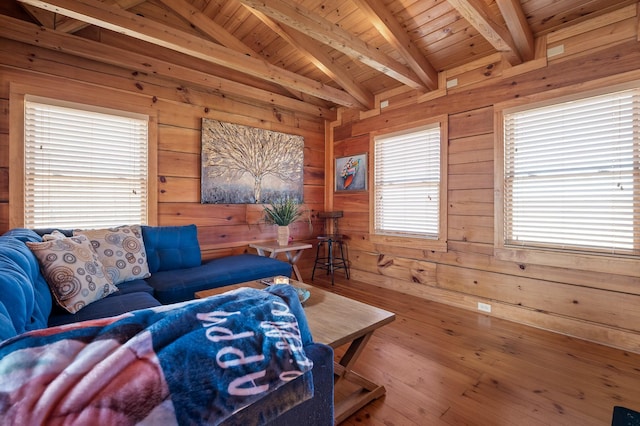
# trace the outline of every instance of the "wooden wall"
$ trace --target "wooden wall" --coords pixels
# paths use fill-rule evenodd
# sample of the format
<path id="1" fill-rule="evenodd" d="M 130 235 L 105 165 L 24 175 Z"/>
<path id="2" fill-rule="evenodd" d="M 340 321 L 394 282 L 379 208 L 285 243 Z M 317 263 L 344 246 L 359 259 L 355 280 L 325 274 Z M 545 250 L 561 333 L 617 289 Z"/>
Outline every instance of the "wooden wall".
<path id="1" fill-rule="evenodd" d="M 537 97 L 551 90 L 558 95 L 577 88 L 591 88 L 627 81 L 640 81 L 640 55 L 636 9 L 634 5 L 621 15 L 586 22 L 562 32 L 550 34 L 537 42 L 538 51 L 536 60 L 514 68 L 503 66 L 500 56 L 480 59 L 463 67 L 441 74 L 441 88 L 449 84 L 449 88 L 424 95 L 412 93 L 393 93 L 378 96 L 378 100 L 389 100 L 389 107 L 368 112 L 342 111 L 337 122 L 332 123 L 333 157 L 353 155 L 370 151 L 370 134 L 447 113 L 449 119 L 448 164 L 448 252 L 442 253 L 389 246 L 371 241 L 369 232 L 371 191 L 363 193 L 332 193 L 332 209 L 345 211 L 340 227 L 350 237 L 349 246 L 352 276 L 357 280 L 401 291 L 412 297 L 420 297 L 474 310 L 480 301 L 492 305 L 492 315 L 629 350 L 640 353 L 640 261 L 623 271 L 611 267 L 607 272 L 591 272 L 572 267 L 548 267 L 526 262 L 500 261 L 494 254 L 494 104 L 527 96 Z M 547 49 L 563 44 L 564 54 L 547 57 Z"/>
<path id="2" fill-rule="evenodd" d="M 200 176 L 200 122 L 206 117 L 305 136 L 305 201 L 314 213 L 325 208 L 345 211 L 339 226 L 348 236 L 353 279 L 402 291 L 410 297 L 421 297 L 473 310 L 479 301 L 490 303 L 496 316 L 634 351 L 640 353 L 640 263 L 635 273 L 589 272 L 574 268 L 546 267 L 524 262 L 499 261 L 494 255 L 494 159 L 494 105 L 507 100 L 582 85 L 597 85 L 601 78 L 616 82 L 640 80 L 640 55 L 636 6 L 615 15 L 602 17 L 537 40 L 537 59 L 516 67 L 506 66 L 499 55 L 478 59 L 458 68 L 441 73 L 440 89 L 426 94 L 398 91 L 377 96 L 377 101 L 389 100 L 388 108 L 368 111 L 341 111 L 337 121 L 328 126 L 330 143 L 325 151 L 325 120 L 303 112 L 239 98 L 213 90 L 72 56 L 68 54 L 0 38 L 0 233 L 9 228 L 9 87 L 12 82 L 47 84 L 62 91 L 79 83 L 113 91 L 113 96 L 139 96 L 158 112 L 158 225 L 197 224 L 205 258 L 244 251 L 250 242 L 275 238 L 275 229 L 258 224 L 261 207 L 248 205 L 201 205 L 199 200 Z M 448 199 L 448 252 L 441 253 L 373 244 L 369 238 L 369 192 L 334 194 L 332 178 L 334 157 L 369 152 L 370 133 L 443 114 L 449 116 Z M 316 220 L 312 232 L 302 223 L 294 231 L 295 239 L 311 241 L 322 225 Z M 312 252 L 303 256 L 303 276 L 310 276 Z M 548 58 L 545 51 L 563 44 L 564 53 Z M 47 34 L 39 34 L 45 44 Z"/>
<path id="3" fill-rule="evenodd" d="M 249 100 L 154 76 L 0 38 L 0 157 L 0 234 L 9 228 L 9 139 L 9 96 L 11 84 L 30 84 L 59 89 L 61 96 L 68 90 L 86 90 L 85 97 L 92 98 L 100 105 L 99 93 L 106 88 L 114 98 L 135 96 L 136 101 L 149 106 L 157 112 L 158 121 L 157 162 L 157 218 L 151 218 L 149 222 L 164 225 L 196 224 L 204 259 L 245 251 L 249 242 L 275 239 L 275 226 L 260 223 L 262 205 L 200 205 L 200 149 L 201 119 L 205 117 L 303 136 L 305 140 L 304 155 L 304 202 L 314 215 L 324 207 L 325 120 L 318 116 Z M 317 229 L 311 230 L 304 224 L 295 224 L 292 234 L 296 240 L 309 240 Z"/>

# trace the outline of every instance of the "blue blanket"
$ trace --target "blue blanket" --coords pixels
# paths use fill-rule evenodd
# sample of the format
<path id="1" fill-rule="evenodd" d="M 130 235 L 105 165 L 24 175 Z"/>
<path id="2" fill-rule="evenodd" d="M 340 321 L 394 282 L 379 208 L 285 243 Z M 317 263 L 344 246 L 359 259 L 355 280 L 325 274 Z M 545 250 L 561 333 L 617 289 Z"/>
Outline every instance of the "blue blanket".
<path id="1" fill-rule="evenodd" d="M 27 332 L 0 344 L 0 416 L 3 424 L 37 425 L 42 424 L 220 424 L 240 410 L 294 379 L 304 380 L 304 392 L 288 395 L 276 412 L 281 412 L 311 397 L 314 391 L 310 374 L 303 375 L 313 367 L 302 346 L 311 339 L 295 290 L 289 286 L 271 286 L 267 291 L 244 288 L 211 298 L 137 311 L 116 317 Z"/>

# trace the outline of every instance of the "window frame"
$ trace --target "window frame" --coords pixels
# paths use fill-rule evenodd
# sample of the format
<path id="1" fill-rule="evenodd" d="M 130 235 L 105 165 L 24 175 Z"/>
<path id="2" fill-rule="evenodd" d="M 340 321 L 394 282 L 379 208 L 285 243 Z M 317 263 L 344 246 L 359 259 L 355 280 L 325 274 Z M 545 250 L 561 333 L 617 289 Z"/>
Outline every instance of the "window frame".
<path id="1" fill-rule="evenodd" d="M 369 229 L 370 240 L 375 243 L 401 247 L 409 247 L 421 250 L 429 250 L 437 252 L 448 252 L 448 223 L 447 219 L 448 191 L 448 115 L 440 115 L 406 125 L 392 127 L 384 130 L 370 133 L 370 151 L 373 164 L 369 181 L 371 182 Z M 440 172 L 438 237 L 435 238 L 387 234 L 377 234 L 375 229 L 376 203 L 375 196 L 376 192 L 375 181 L 375 142 L 377 138 L 410 133 L 421 130 L 430 126 L 439 126 L 440 132 Z"/>
<path id="2" fill-rule="evenodd" d="M 27 98 L 32 99 L 44 98 L 59 101 L 61 105 L 67 104 L 86 105 L 101 110 L 118 110 L 148 117 L 147 164 L 147 180 L 148 184 L 146 225 L 157 225 L 157 155 L 158 137 L 157 112 L 155 108 L 149 107 L 151 103 L 149 98 L 124 92 L 118 92 L 115 96 L 113 91 L 101 87 L 59 79 L 47 79 L 47 84 L 24 84 L 20 82 L 10 82 L 10 144 L 9 155 L 11 167 L 9 173 L 10 180 L 9 197 L 9 228 L 24 227 L 25 204 L 25 151 L 24 138 L 25 102 Z"/>
<path id="3" fill-rule="evenodd" d="M 562 268 L 579 269 L 588 271 L 620 274 L 634 276 L 640 275 L 637 266 L 639 256 L 620 254 L 614 254 L 569 248 L 565 249 L 548 247 L 526 247 L 508 244 L 505 240 L 505 219 L 504 215 L 505 193 L 505 123 L 504 118 L 505 114 L 533 109 L 625 90 L 640 87 L 640 81 L 632 81 L 620 84 L 607 85 L 606 82 L 593 82 L 587 87 L 573 86 L 524 97 L 494 105 L 494 255 L 497 259 L 525 264 L 529 263 Z"/>

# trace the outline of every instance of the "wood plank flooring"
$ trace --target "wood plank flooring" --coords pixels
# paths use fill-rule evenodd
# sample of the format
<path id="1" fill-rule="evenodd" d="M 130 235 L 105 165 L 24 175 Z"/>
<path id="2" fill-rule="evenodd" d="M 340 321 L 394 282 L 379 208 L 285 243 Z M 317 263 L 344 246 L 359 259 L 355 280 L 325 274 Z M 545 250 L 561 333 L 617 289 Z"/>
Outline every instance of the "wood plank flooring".
<path id="1" fill-rule="evenodd" d="M 407 426 L 418 425 L 610 425 L 613 407 L 620 405 L 640 411 L 640 354 L 631 353 L 494 318 L 484 314 L 459 309 L 346 279 L 337 274 L 334 287 L 323 276 L 307 283 L 395 312 L 397 317 L 396 321 L 376 331 L 356 365 L 356 371 L 386 387 L 386 395 L 363 408 L 343 422 L 343 426 L 366 425 Z"/>

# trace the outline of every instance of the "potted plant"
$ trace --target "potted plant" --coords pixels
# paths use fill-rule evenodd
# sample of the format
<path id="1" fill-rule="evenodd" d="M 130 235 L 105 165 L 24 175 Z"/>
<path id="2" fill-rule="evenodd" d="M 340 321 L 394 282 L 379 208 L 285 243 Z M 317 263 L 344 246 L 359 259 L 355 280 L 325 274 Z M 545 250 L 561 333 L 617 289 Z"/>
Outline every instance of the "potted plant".
<path id="1" fill-rule="evenodd" d="M 286 246 L 289 242 L 289 229 L 288 225 L 295 222 L 303 216 L 304 212 L 301 208 L 297 200 L 293 199 L 287 197 L 274 202 L 269 206 L 264 206 L 264 218 L 266 222 L 277 225 L 278 227 L 277 241 L 280 246 Z"/>

